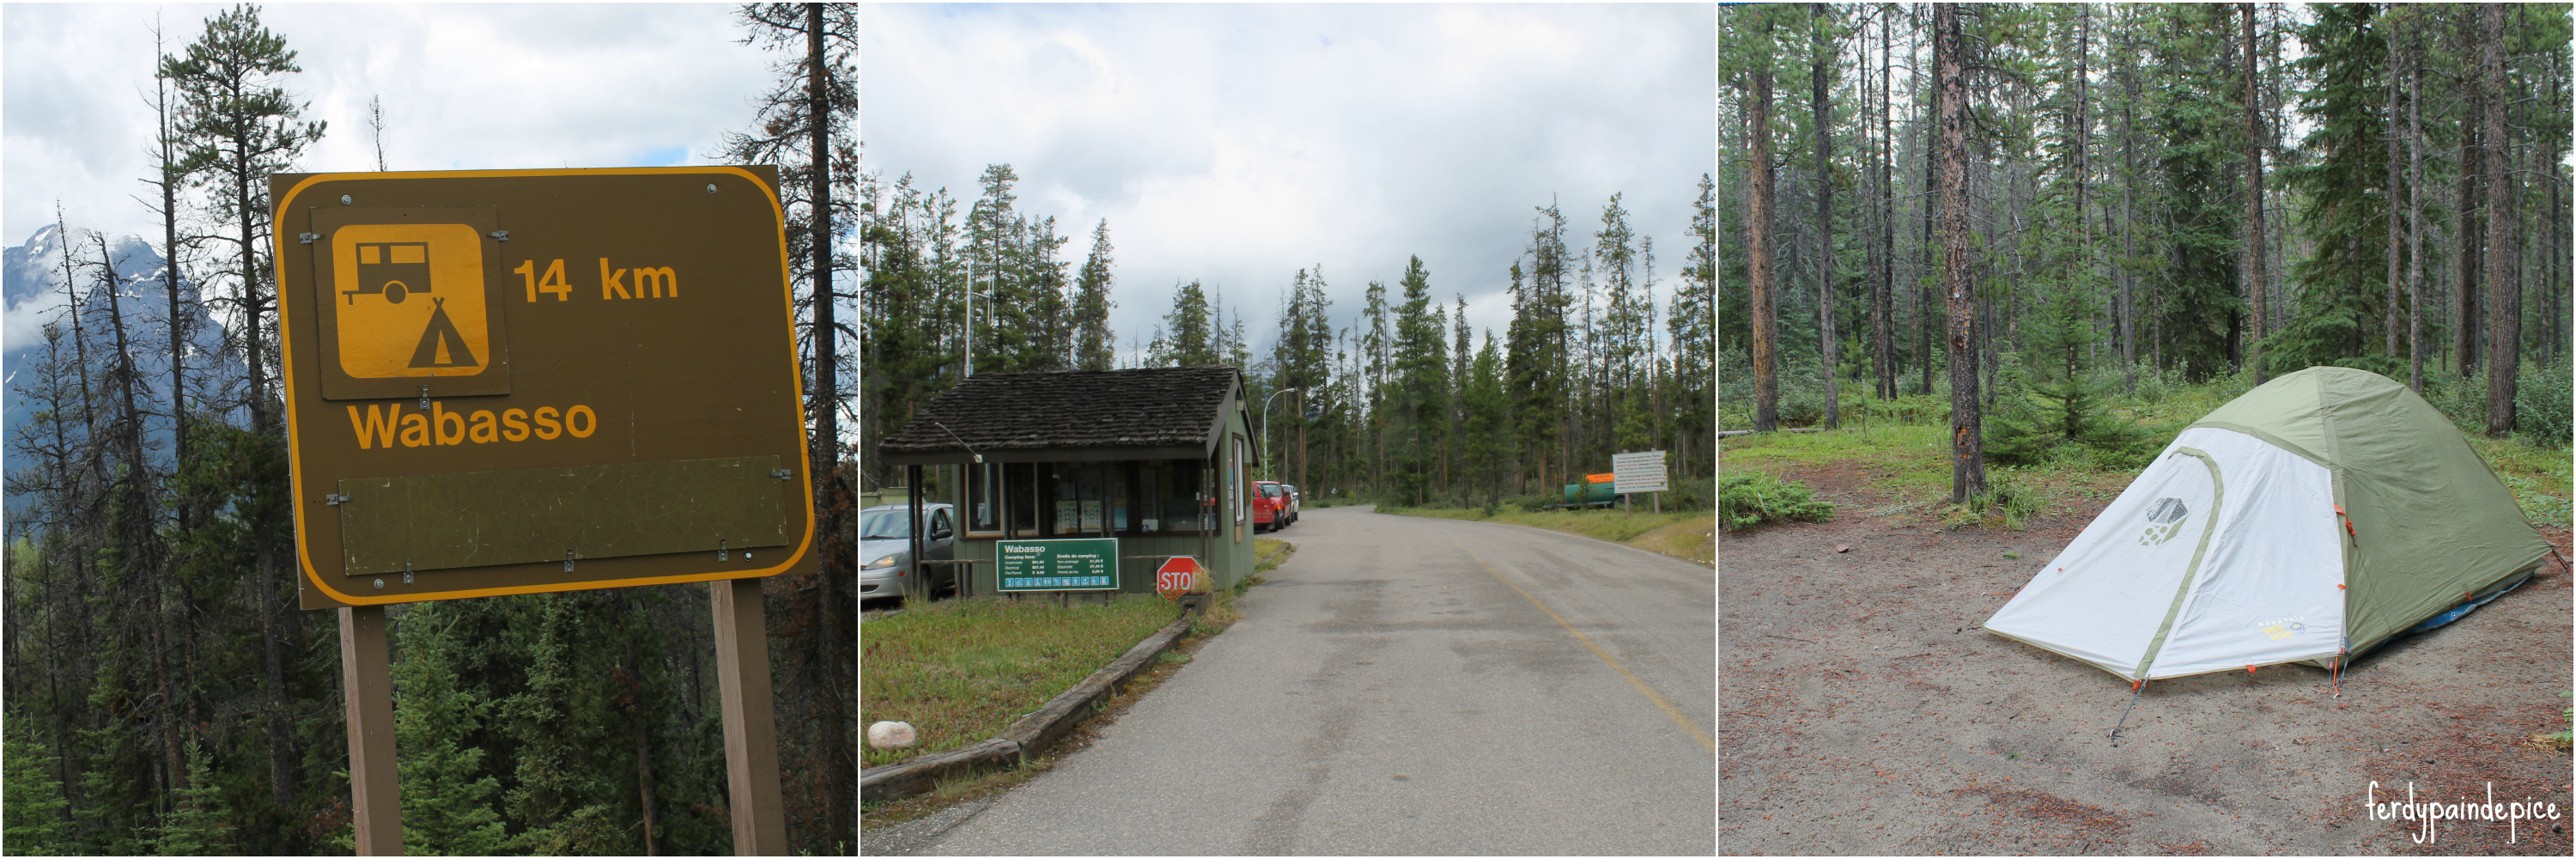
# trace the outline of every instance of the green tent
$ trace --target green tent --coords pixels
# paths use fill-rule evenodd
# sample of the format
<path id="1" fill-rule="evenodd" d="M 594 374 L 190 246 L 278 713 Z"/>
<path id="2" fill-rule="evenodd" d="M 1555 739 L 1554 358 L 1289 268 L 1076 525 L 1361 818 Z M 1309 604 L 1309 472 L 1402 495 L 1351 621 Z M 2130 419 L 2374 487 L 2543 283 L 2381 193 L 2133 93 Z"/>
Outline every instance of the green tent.
<path id="1" fill-rule="evenodd" d="M 2525 580 L 2552 553 L 2505 487 L 2447 418 L 2403 385 L 2369 371 L 2320 365 L 2272 380 L 2196 421 L 2063 551 L 1986 624 L 1988 630 L 2095 664 L 2125 679 L 2143 680 L 2286 662 L 2334 665 L 2412 628 L 2444 622 Z"/>

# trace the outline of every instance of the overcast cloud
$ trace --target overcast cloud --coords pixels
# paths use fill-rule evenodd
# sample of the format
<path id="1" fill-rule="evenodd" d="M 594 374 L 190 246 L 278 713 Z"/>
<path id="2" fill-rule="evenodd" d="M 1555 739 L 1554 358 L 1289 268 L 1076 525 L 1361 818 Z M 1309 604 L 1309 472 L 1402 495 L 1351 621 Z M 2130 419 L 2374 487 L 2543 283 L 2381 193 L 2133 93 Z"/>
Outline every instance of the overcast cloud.
<path id="1" fill-rule="evenodd" d="M 1408 255 L 1422 256 L 1438 301 L 1468 298 L 1471 324 L 1499 335 L 1509 319 L 1508 268 L 1527 245 L 1534 209 L 1556 199 L 1568 220 L 1568 243 L 1589 246 L 1610 194 L 1621 192 L 1634 230 L 1655 240 L 1658 303 L 1667 299 L 1687 248 L 1690 210 L 1701 174 L 1715 171 L 1715 18 L 1712 4 L 1531 6 L 1454 5 L 866 6 L 863 12 L 861 132 L 869 168 L 973 201 L 986 164 L 1012 164 L 1023 214 L 1056 217 L 1074 265 L 1089 251 L 1089 230 L 1105 216 L 1116 260 L 1115 325 L 1123 353 L 1137 349 L 1167 311 L 1176 280 L 1202 280 L 1241 313 L 1256 347 L 1273 337 L 1280 300 L 1297 269 L 1322 265 L 1339 325 L 1356 317 L 1368 280 L 1388 282 L 1392 301 Z"/>
<path id="2" fill-rule="evenodd" d="M 396 170 L 650 166 L 705 163 L 725 132 L 747 129 L 754 100 L 768 87 L 770 54 L 740 43 L 730 4 L 469 5 L 277 4 L 263 7 L 260 19 L 295 51 L 303 72 L 280 77 L 283 87 L 310 104 L 303 116 L 329 122 L 327 133 L 296 163 L 299 172 L 374 170 L 377 143 L 366 114 L 370 97 L 383 98 L 386 166 Z M 0 8 L 0 169 L 0 240 L 15 246 L 52 219 L 58 197 L 72 227 L 160 236 L 159 218 L 132 198 L 155 195 L 139 181 L 150 176 L 155 14 L 166 40 L 159 53 L 181 54 L 225 4 L 10 4 Z"/>

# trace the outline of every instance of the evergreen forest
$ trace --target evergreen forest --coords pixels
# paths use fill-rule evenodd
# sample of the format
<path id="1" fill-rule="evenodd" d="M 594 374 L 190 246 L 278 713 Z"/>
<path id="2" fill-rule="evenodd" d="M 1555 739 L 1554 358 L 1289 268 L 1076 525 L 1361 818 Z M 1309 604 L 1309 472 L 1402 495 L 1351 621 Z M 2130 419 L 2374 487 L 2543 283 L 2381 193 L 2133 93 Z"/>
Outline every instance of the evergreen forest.
<path id="1" fill-rule="evenodd" d="M 1856 418 L 1929 420 L 1950 426 L 1953 503 L 1986 495 L 1985 464 L 2030 463 L 2095 451 L 2111 464 L 2163 443 L 2113 413 L 2185 387 L 2241 390 L 2314 364 L 2364 368 L 2412 386 L 2468 432 L 2561 448 L 2568 442 L 2570 368 L 2569 5 L 2337 4 L 1753 4 L 1721 10 L 1722 288 L 1719 293 L 1720 422 L 1725 431 L 1847 427 Z"/>
<path id="2" fill-rule="evenodd" d="M 1164 308 L 1166 295 L 1152 286 L 1118 287 L 1112 227 L 1105 218 L 1091 226 L 1087 253 L 1078 264 L 1067 255 L 1068 227 L 1019 205 L 1013 166 L 993 163 L 982 173 L 974 200 L 872 170 L 861 179 L 864 438 L 887 436 L 966 375 L 969 339 L 975 373 L 1107 370 L 1134 367 L 1230 365 L 1242 370 L 1264 456 L 1258 476 L 1301 486 L 1305 504 L 1492 505 L 1516 498 L 1535 503 L 1588 472 L 1608 471 L 1611 453 L 1663 449 L 1680 495 L 1714 477 L 1712 344 L 1716 238 L 1713 177 L 1699 176 L 1689 235 L 1666 237 L 1681 244 L 1678 264 L 1658 275 L 1655 238 L 1635 231 L 1619 194 L 1592 206 L 1535 205 L 1522 253 L 1484 275 L 1508 276 L 1511 313 L 1507 331 L 1472 330 L 1462 290 L 1444 290 L 1420 257 L 1385 261 L 1384 273 L 1367 279 L 1359 307 L 1335 308 L 1321 265 L 1278 273 L 1273 307 L 1226 306 L 1221 293 L 1198 280 L 1173 284 L 1159 322 L 1144 343 L 1120 344 L 1108 321 L 1118 295 Z M 863 442 L 860 480 L 868 488 L 901 483 L 895 468 L 877 463 Z"/>
<path id="3" fill-rule="evenodd" d="M 294 47 L 244 4 L 214 13 L 196 34 L 173 33 L 135 83 L 160 118 L 153 175 L 138 177 L 163 229 L 141 240 L 169 264 L 158 272 L 120 271 L 108 237 L 57 226 L 58 270 L 48 274 L 67 302 L 10 383 L 27 407 L 10 423 L 5 564 L 5 821 L 0 850 L 36 855 L 347 855 L 354 847 L 340 637 L 333 612 L 299 610 L 281 396 L 269 174 L 316 169 L 298 160 L 316 140 L 360 124 L 310 115 Z M 414 855 L 733 853 L 710 593 L 705 585 L 670 585 L 417 603 L 388 609 L 404 844 Z M 835 426 L 856 416 L 841 380 L 855 377 L 854 326 L 831 309 L 852 294 L 842 237 L 854 230 L 854 7 L 771 4 L 740 7 L 738 32 L 705 34 L 710 48 L 738 40 L 772 51 L 774 90 L 741 93 L 759 114 L 709 158 L 780 168 L 817 475 L 819 569 L 764 580 L 789 848 L 810 856 L 856 852 L 856 606 L 852 462 Z"/>

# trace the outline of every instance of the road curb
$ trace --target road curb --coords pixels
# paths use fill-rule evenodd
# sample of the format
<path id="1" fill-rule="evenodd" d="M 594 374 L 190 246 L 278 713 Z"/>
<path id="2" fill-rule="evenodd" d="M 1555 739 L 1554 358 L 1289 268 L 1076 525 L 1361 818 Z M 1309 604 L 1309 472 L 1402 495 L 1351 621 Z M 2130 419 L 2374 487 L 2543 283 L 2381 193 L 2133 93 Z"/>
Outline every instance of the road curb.
<path id="1" fill-rule="evenodd" d="M 1186 635 L 1197 615 L 1187 613 L 1135 645 L 1111 663 L 1050 700 L 1038 710 L 1014 722 L 995 737 L 965 747 L 921 755 L 898 762 L 861 771 L 862 800 L 872 802 L 904 798 L 933 790 L 939 778 L 983 768 L 1008 768 L 1038 756 L 1101 709 L 1123 684 L 1151 666 Z"/>

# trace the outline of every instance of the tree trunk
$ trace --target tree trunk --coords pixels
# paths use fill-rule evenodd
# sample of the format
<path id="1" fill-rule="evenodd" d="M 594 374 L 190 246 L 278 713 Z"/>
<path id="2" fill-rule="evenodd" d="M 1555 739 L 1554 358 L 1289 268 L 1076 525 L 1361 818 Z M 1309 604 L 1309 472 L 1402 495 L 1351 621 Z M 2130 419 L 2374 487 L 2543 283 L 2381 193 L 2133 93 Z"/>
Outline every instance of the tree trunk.
<path id="1" fill-rule="evenodd" d="M 152 600 L 150 637 L 157 688 L 158 736 L 162 744 L 171 786 L 175 787 L 186 774 L 175 732 L 172 697 L 164 652 L 159 580 L 164 574 L 160 539 L 153 531 L 158 519 L 157 491 L 149 487 L 150 469 L 143 450 L 143 411 L 138 405 L 133 385 L 137 376 L 123 320 L 120 296 L 123 279 L 116 271 L 112 254 L 104 234 L 91 233 L 100 253 L 100 269 L 108 286 L 109 318 L 116 345 L 118 386 L 121 394 L 122 411 L 115 435 L 126 469 L 122 482 L 127 513 L 117 528 L 126 563 L 141 574 L 139 578 L 148 585 L 144 595 Z"/>
<path id="2" fill-rule="evenodd" d="M 1937 304 L 1935 274 L 1939 267 L 1934 232 L 1938 213 L 1935 192 L 1939 184 L 1941 132 L 1937 117 L 1941 109 L 1943 89 L 1936 83 L 1930 90 L 1922 119 L 1924 142 L 1921 159 L 1924 168 L 1922 218 L 1917 318 L 1918 349 L 1921 367 L 1921 391 L 1928 394 L 1932 380 L 1932 343 L 1936 340 L 1934 315 Z M 1916 73 L 1913 78 L 1919 82 L 1924 76 Z M 1934 47 L 1936 58 L 1939 50 L 1937 42 Z"/>
<path id="3" fill-rule="evenodd" d="M 2090 4 L 2079 5 L 2075 117 L 2076 127 L 2072 136 L 2075 173 L 2073 219 L 2077 234 L 2079 263 L 2076 272 L 2079 277 L 2089 278 L 2094 272 L 2090 224 L 2086 214 L 2086 194 L 2089 177 L 2089 76 L 2088 72 Z M 2097 338 L 2088 342 L 2088 348 L 2099 342 Z"/>
<path id="4" fill-rule="evenodd" d="M 167 294 L 172 385 L 171 404 L 174 462 L 187 463 L 189 449 L 184 390 L 184 333 L 188 326 L 184 324 L 179 293 L 179 250 L 176 244 L 176 188 L 183 178 L 177 174 L 166 94 L 166 78 L 156 81 L 156 117 L 159 123 L 159 170 L 165 240 L 162 249 L 165 264 L 164 277 Z M 183 502 L 176 506 L 181 531 L 189 530 L 192 516 L 189 507 Z M 180 784 L 184 777 L 174 777 L 173 784 Z"/>
<path id="5" fill-rule="evenodd" d="M 1953 466 L 1952 503 L 1961 503 L 1987 491 L 1982 459 L 1981 419 L 1972 328 L 1975 308 L 1967 271 L 1968 236 L 1965 186 L 1967 169 L 1964 75 L 1962 65 L 1958 3 L 1934 3 L 1936 83 L 1940 90 L 1941 162 L 1941 219 L 1943 223 L 1942 288 L 1947 297 L 1952 417 L 1951 421 Z"/>
<path id="6" fill-rule="evenodd" d="M 1829 8 L 1824 2 L 1810 5 L 1812 112 L 1816 133 L 1817 226 L 1819 239 L 1817 274 L 1820 360 L 1825 384 L 1823 428 L 1839 428 L 1839 363 L 1835 297 L 1832 281 L 1834 263 L 1830 107 L 1827 83 L 1828 58 L 1834 46 L 1825 33 L 1823 19 Z"/>
<path id="7" fill-rule="evenodd" d="M 1776 329 L 1775 288 L 1769 229 L 1773 193 L 1769 128 L 1772 93 L 1772 76 L 1767 56 L 1753 73 L 1754 103 L 1747 120 L 1747 138 L 1752 155 L 1748 166 L 1750 189 L 1746 199 L 1746 254 L 1751 297 L 1752 333 L 1756 408 L 1753 430 L 1766 433 L 1777 429 Z M 1768 40 L 1769 25 L 1766 19 L 1761 38 Z"/>
<path id="8" fill-rule="evenodd" d="M 2408 85 L 2406 97 L 2408 112 L 2407 150 L 2408 162 L 2405 184 L 2408 202 L 2407 230 L 2408 236 L 2407 311 L 2409 366 L 2409 388 L 2420 396 L 2423 392 L 2422 291 L 2423 284 L 2422 139 L 2420 101 L 2422 74 L 2419 52 L 2410 49 L 2406 55 L 2412 67 L 2406 74 Z"/>
<path id="9" fill-rule="evenodd" d="M 648 733 L 642 719 L 637 719 L 634 730 L 636 765 L 640 797 L 643 841 L 646 857 L 660 856 L 655 834 L 656 808 L 651 772 Z"/>
<path id="10" fill-rule="evenodd" d="M 2261 132 L 2253 5 L 2242 2 L 2239 6 L 2243 35 L 2244 95 L 2246 126 L 2247 213 L 2246 242 L 2251 303 L 2250 331 L 2245 348 L 2245 362 L 2252 371 L 2252 383 L 2260 385 L 2265 379 L 2260 359 L 2262 338 L 2266 332 L 2264 311 L 2267 306 L 2265 289 L 2266 269 L 2264 258 L 2262 137 Z"/>
<path id="11" fill-rule="evenodd" d="M 2470 115 L 2461 122 L 2465 138 L 2461 150 L 2459 201 L 2455 216 L 2460 243 L 2455 309 L 2459 319 L 2455 332 L 2458 373 L 2464 377 L 2474 374 L 2480 362 L 2480 298 L 2481 251 L 2483 247 L 2483 221 L 2479 209 L 2485 202 L 2481 185 L 2483 156 L 2479 123 Z M 2477 99 L 2465 99 L 2473 105 Z"/>
<path id="12" fill-rule="evenodd" d="M 2394 133 L 2394 119 L 2398 114 L 2400 89 L 2398 85 L 2399 74 L 2391 73 L 2386 84 L 2388 111 L 2392 127 L 2385 140 L 2386 192 L 2383 198 L 2386 202 L 2386 288 L 2382 325 L 2385 354 L 2393 358 L 2397 353 L 2398 333 L 2401 250 L 2401 221 L 2396 203 L 2401 185 L 2401 163 L 2398 135 Z"/>
<path id="13" fill-rule="evenodd" d="M 2503 44 L 2506 37 L 2504 5 L 2481 4 L 2483 30 L 2482 89 L 2487 205 L 2488 355 L 2487 435 L 2498 439 L 2509 435 L 2515 423 L 2514 398 L 2518 361 L 2520 292 L 2510 267 L 2514 259 L 2513 185 L 2506 170 L 2509 144 L 2505 122 L 2507 80 Z"/>
<path id="14" fill-rule="evenodd" d="M 1896 25 L 1889 11 L 1878 20 L 1878 296 L 1874 299 L 1878 312 L 1878 330 L 1873 330 L 1873 340 L 1878 348 L 1878 397 L 1882 400 L 1896 400 L 1896 188 L 1890 168 L 1896 153 L 1896 138 L 1887 114 L 1894 114 L 1888 106 L 1889 53 L 1897 41 L 1888 29 Z"/>
<path id="15" fill-rule="evenodd" d="M 812 127 L 812 231 L 813 371 L 818 401 L 814 414 L 812 483 L 818 513 L 832 509 L 834 488 L 839 484 L 832 477 L 838 461 L 837 419 L 838 415 L 835 299 L 833 292 L 830 146 L 831 137 L 829 77 L 824 45 L 824 3 L 806 4 L 808 48 L 808 95 Z"/>
<path id="16" fill-rule="evenodd" d="M 2123 220 L 2122 231 L 2122 262 L 2117 268 L 2121 283 L 2121 335 L 2124 372 L 2124 393 L 2134 395 L 2136 379 L 2137 339 L 2134 260 L 2136 256 L 2134 190 L 2136 182 L 2134 105 L 2139 95 L 2139 86 L 2133 68 L 2127 67 L 2135 59 L 2124 54 L 2121 72 L 2125 97 L 2122 103 L 2122 156 L 2123 162 L 2122 197 Z"/>

